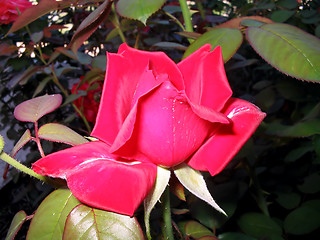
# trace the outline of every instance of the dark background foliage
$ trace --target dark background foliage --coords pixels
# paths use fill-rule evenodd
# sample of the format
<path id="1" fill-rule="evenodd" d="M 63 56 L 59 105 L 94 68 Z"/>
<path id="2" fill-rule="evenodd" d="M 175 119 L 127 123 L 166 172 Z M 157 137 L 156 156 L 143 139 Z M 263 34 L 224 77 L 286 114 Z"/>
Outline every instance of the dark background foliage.
<path id="1" fill-rule="evenodd" d="M 260 57 L 246 41 L 234 56 L 226 64 L 227 75 L 235 97 L 242 98 L 254 103 L 267 113 L 267 117 L 253 136 L 223 172 L 213 178 L 206 174 L 206 180 L 214 198 L 227 213 L 229 217 L 224 217 L 200 200 L 187 193 L 187 201 L 182 201 L 172 194 L 172 209 L 176 237 L 188 239 L 214 239 L 213 235 L 222 240 L 237 239 L 249 240 L 254 239 L 286 240 L 305 239 L 319 239 L 320 233 L 320 114 L 320 84 L 298 80 L 285 75 L 271 66 Z M 32 125 L 15 120 L 13 116 L 14 107 L 21 102 L 38 95 L 58 93 L 61 91 L 54 82 L 48 79 L 48 70 L 34 53 L 38 51 L 31 42 L 29 30 L 33 38 L 37 38 L 36 33 L 42 32 L 43 36 L 40 41 L 42 52 L 48 62 L 57 48 L 69 43 L 80 22 L 95 8 L 95 4 L 88 4 L 81 8 L 68 8 L 54 11 L 30 24 L 28 31 L 24 28 L 1 40 L 0 49 L 0 129 L 7 142 L 17 141 L 27 128 L 32 129 Z M 105 51 L 116 52 L 122 41 L 116 27 L 120 27 L 129 45 L 145 50 L 160 50 L 165 52 L 176 62 L 181 60 L 184 50 L 180 47 L 189 45 L 188 39 L 176 33 L 182 31 L 165 12 L 169 12 L 182 22 L 182 17 L 177 1 L 167 1 L 163 9 L 155 13 L 148 20 L 146 26 L 139 22 L 117 16 L 115 12 L 111 12 L 108 18 L 80 49 L 81 54 L 75 57 L 70 51 L 57 55 L 52 64 L 58 75 L 60 83 L 70 92 L 72 85 L 79 82 L 80 76 L 85 76 L 84 80 L 91 83 L 103 81 L 106 60 Z M 320 36 L 320 1 L 270 0 L 246 1 L 195 0 L 193 9 L 201 10 L 193 15 L 193 24 L 197 27 L 194 32 L 203 33 L 209 27 L 213 27 L 235 17 L 257 15 L 269 18 L 276 22 L 284 22 L 298 27 L 313 35 Z M 10 168 L 7 176 L 11 179 L 0 191 L 0 238 L 4 239 L 12 219 L 16 212 L 23 209 L 30 215 L 34 212 L 41 201 L 53 189 Z M 41 119 L 39 123 L 56 122 L 63 123 L 83 135 L 88 135 L 88 129 L 70 104 L 65 104 L 57 110 Z M 161 239 L 161 208 L 157 208 L 152 214 L 150 219 L 153 237 Z M 30 143 L 24 149 L 24 154 L 18 156 L 28 166 L 40 157 L 36 149 L 36 145 Z M 43 141 L 46 153 L 56 151 L 67 146 Z M 76 95 L 68 95 L 69 102 L 87 94 L 81 91 Z M 0 24 L 0 33 L 3 37 L 8 31 L 10 26 Z M 28 222 L 23 227 L 16 239 L 24 239 Z M 74 25 L 66 31 L 50 26 L 60 26 L 69 23 Z M 11 47 L 4 52 L 4 43 Z M 20 45 L 25 44 L 23 53 Z M 208 235 L 212 238 L 200 238 Z M 19 50 L 13 46 L 20 46 Z"/>

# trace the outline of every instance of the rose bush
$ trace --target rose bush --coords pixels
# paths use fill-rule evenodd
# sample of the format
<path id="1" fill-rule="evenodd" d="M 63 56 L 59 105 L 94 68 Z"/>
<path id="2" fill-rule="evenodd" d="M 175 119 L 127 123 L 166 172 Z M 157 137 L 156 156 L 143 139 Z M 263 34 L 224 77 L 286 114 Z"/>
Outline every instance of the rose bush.
<path id="1" fill-rule="evenodd" d="M 157 173 L 157 165 L 169 168 L 184 162 L 196 170 L 209 171 L 212 176 L 219 173 L 239 150 L 256 129 L 265 116 L 256 106 L 246 101 L 230 97 L 232 92 L 226 76 L 220 46 L 211 52 L 211 45 L 205 45 L 177 65 L 162 52 L 147 52 L 134 49 L 124 44 L 119 49 L 117 54 L 107 53 L 107 67 L 103 91 L 95 126 L 91 135 L 99 140 L 80 145 L 48 155 L 33 164 L 33 170 L 40 174 L 66 179 L 69 187 L 74 196 L 88 205 L 131 216 L 151 189 L 154 183 Z"/>
<path id="2" fill-rule="evenodd" d="M 25 9 L 26 9 L 32 6 L 32 3 L 27 0 L 0 0 L 0 6 L 1 4 L 0 11 L 0 24 L 8 24 L 15 21 L 19 15 L 21 13 L 25 11 Z"/>
<path id="3" fill-rule="evenodd" d="M 92 122 L 94 123 L 95 121 L 99 106 L 99 98 L 101 93 L 101 89 L 100 84 L 97 88 L 90 90 L 90 84 L 86 82 L 85 83 L 80 85 L 80 83 L 74 84 L 71 90 L 72 94 L 77 94 L 79 90 L 87 91 L 87 95 L 83 97 L 80 97 L 74 101 L 74 104 L 82 111 L 88 122 Z M 81 80 L 84 78 L 82 77 L 79 79 Z"/>

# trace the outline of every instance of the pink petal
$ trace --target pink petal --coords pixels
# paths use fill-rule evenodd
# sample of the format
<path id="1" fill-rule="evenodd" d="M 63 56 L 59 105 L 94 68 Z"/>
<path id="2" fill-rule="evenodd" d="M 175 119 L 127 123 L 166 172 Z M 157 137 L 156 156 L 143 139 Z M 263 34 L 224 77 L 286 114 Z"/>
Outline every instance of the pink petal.
<path id="1" fill-rule="evenodd" d="M 118 133 L 123 123 L 130 111 L 133 98 L 138 84 L 143 73 L 147 71 L 149 67 L 149 60 L 139 55 L 131 58 L 118 54 L 107 53 L 107 69 L 101 99 L 95 125 L 91 135 L 101 139 L 108 143 L 112 144 Z"/>
<path id="2" fill-rule="evenodd" d="M 151 163 L 129 162 L 117 157 L 109 152 L 109 146 L 102 142 L 98 141 L 94 141 L 51 154 L 39 160 L 33 164 L 33 170 L 39 174 L 62 178 L 66 179 L 68 186 L 73 194 L 82 202 L 94 207 L 102 209 L 132 216 L 137 208 L 151 189 L 154 183 L 157 173 L 157 166 Z"/>
<path id="3" fill-rule="evenodd" d="M 70 174 L 67 178 L 68 186 L 75 197 L 82 202 L 90 206 L 126 215 L 132 216 L 136 210 L 152 188 L 156 178 L 157 172 L 157 166 L 151 163 L 142 163 L 128 164 L 120 162 L 105 160 L 100 160 L 92 162 L 84 163 L 79 166 L 77 170 Z"/>
<path id="4" fill-rule="evenodd" d="M 133 58 L 133 59 L 142 57 L 143 58 L 149 59 L 150 63 L 150 68 L 155 76 L 162 75 L 160 74 L 165 74 L 169 76 L 169 79 L 178 90 L 182 90 L 184 89 L 184 85 L 180 71 L 175 63 L 163 52 L 157 52 L 143 51 L 132 48 L 125 44 L 122 44 L 119 48 L 118 53 L 120 53 L 124 56 L 128 58 Z"/>
<path id="5" fill-rule="evenodd" d="M 229 162 L 237 153 L 244 144 L 254 132 L 266 115 L 266 114 L 262 112 L 254 105 L 241 99 L 231 98 L 226 105 L 222 112 L 228 116 L 232 122 L 232 124 L 226 125 L 222 125 L 216 131 L 206 142 L 190 159 L 188 163 L 192 168 L 203 171 L 209 171 L 213 175 L 218 174 Z"/>
<path id="6" fill-rule="evenodd" d="M 42 175 L 46 175 L 52 177 L 61 178 L 66 179 L 67 173 L 74 171 L 77 166 L 86 161 L 94 161 L 99 159 L 122 160 L 121 158 L 118 158 L 109 152 L 110 147 L 104 143 L 100 141 L 94 141 L 79 145 L 60 151 L 50 154 L 32 164 L 32 167 L 35 172 Z"/>
<path id="7" fill-rule="evenodd" d="M 232 91 L 229 85 L 225 72 L 221 49 L 220 47 L 217 47 L 210 53 L 211 46 L 208 44 L 202 47 L 198 50 L 179 63 L 178 66 L 183 75 L 186 93 L 189 99 L 195 104 L 204 106 L 219 111 L 223 108 L 225 104 L 232 95 Z"/>
<path id="8" fill-rule="evenodd" d="M 122 136 L 127 134 L 128 141 L 123 145 L 116 145 L 117 139 L 111 149 L 115 153 L 127 158 L 136 159 L 143 161 L 149 161 L 158 165 L 169 167 L 176 165 L 186 160 L 203 142 L 211 131 L 212 123 L 201 118 L 195 114 L 182 93 L 178 91 L 170 82 L 166 81 L 156 88 L 151 92 L 140 99 L 137 110 L 134 114 L 136 118 L 134 121 L 128 118 L 123 126 L 122 133 L 118 135 L 122 144 L 124 141 Z M 216 122 L 220 121 L 219 117 Z"/>

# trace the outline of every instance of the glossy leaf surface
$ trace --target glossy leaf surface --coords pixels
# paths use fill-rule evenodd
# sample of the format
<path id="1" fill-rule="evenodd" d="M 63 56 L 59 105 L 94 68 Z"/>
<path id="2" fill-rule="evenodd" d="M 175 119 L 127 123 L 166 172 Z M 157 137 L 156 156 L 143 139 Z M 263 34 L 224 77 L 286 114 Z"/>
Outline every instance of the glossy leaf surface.
<path id="1" fill-rule="evenodd" d="M 211 44 L 211 50 L 218 46 L 221 46 L 222 53 L 224 62 L 227 62 L 235 53 L 240 46 L 243 40 L 242 32 L 238 29 L 224 28 L 218 28 L 209 31 L 200 36 L 200 37 L 191 44 L 185 52 L 183 58 L 185 58 L 207 43 Z"/>
<path id="2" fill-rule="evenodd" d="M 195 170 L 184 163 L 182 163 L 174 168 L 174 173 L 179 180 L 185 188 L 186 188 L 192 193 L 199 198 L 206 202 L 220 212 L 226 215 L 226 214 L 217 204 L 213 199 L 206 185 L 206 183 L 202 175 L 199 171 Z"/>
<path id="3" fill-rule="evenodd" d="M 66 126 L 60 124 L 54 123 L 49 123 L 40 127 L 38 134 L 39 134 L 39 138 L 44 139 L 51 141 L 63 143 L 65 143 L 73 146 L 76 145 L 82 144 L 87 142 L 89 141 L 71 129 Z"/>
<path id="4" fill-rule="evenodd" d="M 152 189 L 144 201 L 144 210 L 145 214 L 144 218 L 145 222 L 147 235 L 150 236 L 150 229 L 149 220 L 150 214 L 152 210 L 160 198 L 167 186 L 170 178 L 171 173 L 170 170 L 157 166 L 157 175 L 155 183 Z"/>
<path id="5" fill-rule="evenodd" d="M 118 13 L 123 16 L 129 18 L 133 19 L 138 20 L 146 24 L 147 19 L 154 13 L 160 9 L 165 2 L 165 0 L 148 0 L 144 1 L 140 0 L 119 0 L 116 6 Z"/>
<path id="6" fill-rule="evenodd" d="M 128 216 L 118 214 L 89 207 L 81 204 L 74 208 L 68 217 L 66 223 L 65 230 L 63 236 L 63 240 L 85 239 L 89 240 L 118 239 L 120 240 L 125 239 L 129 239 L 133 240 L 144 239 L 142 231 L 136 218 L 132 218 Z"/>
<path id="7" fill-rule="evenodd" d="M 58 189 L 53 192 L 41 203 L 36 212 L 31 222 L 29 230 L 27 236 L 27 240 L 40 239 L 44 240 L 49 239 L 62 239 L 62 237 L 67 217 L 71 210 L 80 203 L 72 194 L 69 189 Z"/>
<path id="8" fill-rule="evenodd" d="M 62 96 L 59 94 L 54 94 L 52 95 L 46 95 L 34 98 L 21 103 L 15 108 L 14 113 L 15 118 L 21 121 L 30 122 L 35 122 L 39 119 L 46 114 L 51 112 L 55 110 L 55 109 L 59 107 L 62 101 Z"/>
<path id="9" fill-rule="evenodd" d="M 320 39 L 309 34 L 295 27 L 286 24 L 276 23 L 274 24 L 266 24 L 260 27 L 249 27 L 246 32 L 246 35 L 251 45 L 266 61 L 279 70 L 286 74 L 299 79 L 315 82 L 320 82 Z"/>
<path id="10" fill-rule="evenodd" d="M 26 213 L 22 210 L 15 214 L 15 215 L 12 221 L 10 226 L 6 237 L 5 240 L 13 240 L 24 222 L 26 221 L 27 217 Z"/>

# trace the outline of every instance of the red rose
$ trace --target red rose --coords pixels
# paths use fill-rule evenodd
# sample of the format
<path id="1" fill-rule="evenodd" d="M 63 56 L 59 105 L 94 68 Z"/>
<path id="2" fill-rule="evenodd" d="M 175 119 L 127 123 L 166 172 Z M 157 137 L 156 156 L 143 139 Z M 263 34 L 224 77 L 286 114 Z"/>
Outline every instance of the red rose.
<path id="1" fill-rule="evenodd" d="M 1 4 L 0 11 L 0 24 L 8 24 L 15 21 L 19 15 L 19 13 L 20 11 L 20 14 L 28 8 L 32 6 L 32 3 L 27 0 L 0 0 L 0 6 Z M 18 13 L 17 8 L 19 11 Z"/>
<path id="2" fill-rule="evenodd" d="M 38 173 L 54 177 L 65 178 L 72 193 L 81 201 L 92 206 L 128 215 L 132 215 L 141 202 L 146 196 L 152 187 L 157 173 L 157 165 L 169 168 L 184 162 L 196 170 L 208 171 L 213 175 L 219 173 L 239 150 L 256 129 L 265 116 L 257 107 L 250 103 L 241 99 L 231 98 L 232 92 L 226 77 L 220 47 L 210 52 L 211 46 L 206 45 L 188 57 L 177 65 L 162 52 L 147 52 L 134 49 L 122 44 L 117 54 L 108 53 L 107 70 L 98 114 L 92 135 L 100 140 L 81 145 L 49 155 L 33 164 L 33 169 Z"/>
<path id="3" fill-rule="evenodd" d="M 88 83 L 84 83 L 79 87 L 78 88 L 79 84 L 74 84 L 71 90 L 72 94 L 77 94 L 79 90 L 88 91 L 86 96 L 82 97 L 80 97 L 74 101 L 74 104 L 82 111 L 88 122 L 92 122 L 94 123 L 95 121 L 99 106 L 99 97 L 101 93 L 101 89 L 100 85 L 97 89 L 89 90 L 90 85 Z M 80 80 L 83 78 L 81 76 Z"/>

